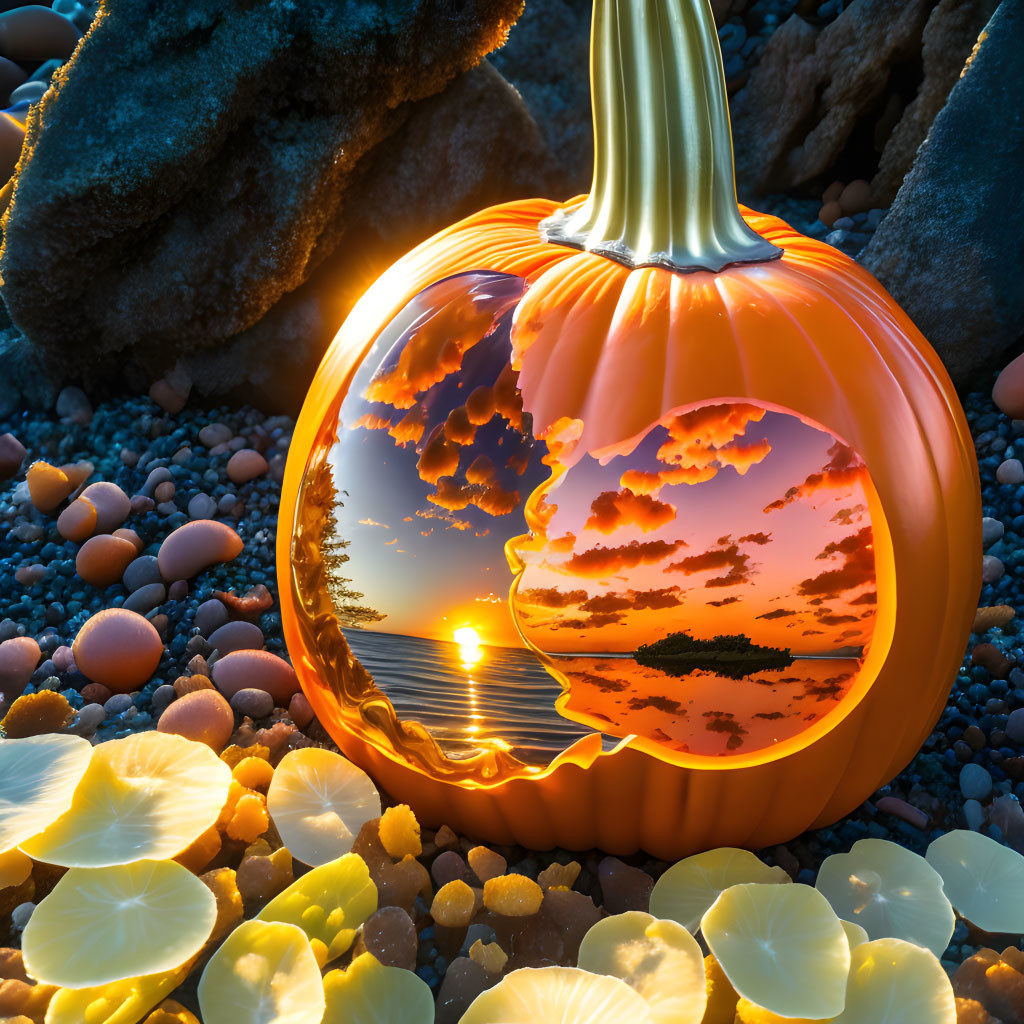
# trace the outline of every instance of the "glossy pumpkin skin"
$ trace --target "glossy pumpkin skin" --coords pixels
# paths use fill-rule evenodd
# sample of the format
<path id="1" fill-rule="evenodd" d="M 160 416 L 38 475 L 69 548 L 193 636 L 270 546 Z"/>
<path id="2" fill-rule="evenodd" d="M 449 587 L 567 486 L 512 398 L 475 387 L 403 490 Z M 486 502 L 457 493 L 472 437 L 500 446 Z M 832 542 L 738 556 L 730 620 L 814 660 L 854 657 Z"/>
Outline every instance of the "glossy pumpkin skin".
<path id="1" fill-rule="evenodd" d="M 940 716 L 968 636 L 980 588 L 980 488 L 972 440 L 955 392 L 940 360 L 906 315 L 868 273 L 830 246 L 798 234 L 779 219 L 740 208 L 747 225 L 783 250 L 780 260 L 679 274 L 662 268 L 630 268 L 606 258 L 541 240 L 537 225 L 562 204 L 531 199 L 483 210 L 425 241 L 382 275 L 353 309 L 318 369 L 297 424 L 284 481 L 278 531 L 279 579 L 291 580 L 291 540 L 297 500 L 308 457 L 378 333 L 410 299 L 430 284 L 459 272 L 483 270 L 520 275 L 530 286 L 516 312 L 512 341 L 524 404 L 533 412 L 536 435 L 563 416 L 584 421 L 583 449 L 597 455 L 642 434 L 670 410 L 708 400 L 748 400 L 794 413 L 828 429 L 862 456 L 870 478 L 869 509 L 874 534 L 878 613 L 873 640 L 854 688 L 835 710 L 803 732 L 770 748 L 720 759 L 681 754 L 635 738 L 604 754 L 597 734 L 583 739 L 545 769 L 488 784 L 446 781 L 418 770 L 402 753 L 347 727 L 317 658 L 297 624 L 296 595 L 283 586 L 281 600 L 286 640 L 305 694 L 340 748 L 391 793 L 412 805 L 421 821 L 503 843 L 627 853 L 640 849 L 666 859 L 715 846 L 765 847 L 833 822 L 851 811 L 910 762 Z"/>

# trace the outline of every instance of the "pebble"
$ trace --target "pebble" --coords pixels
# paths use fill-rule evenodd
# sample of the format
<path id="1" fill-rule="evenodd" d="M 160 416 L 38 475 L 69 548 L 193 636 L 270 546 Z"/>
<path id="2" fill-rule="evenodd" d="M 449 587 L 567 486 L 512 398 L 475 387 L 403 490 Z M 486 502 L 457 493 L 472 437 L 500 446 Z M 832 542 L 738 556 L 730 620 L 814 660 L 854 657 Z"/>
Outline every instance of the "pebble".
<path id="1" fill-rule="evenodd" d="M 83 390 L 74 386 L 67 386 L 60 391 L 56 403 L 56 413 L 63 420 L 68 420 L 83 426 L 89 426 L 93 417 L 93 409 L 91 403 Z M 42 86 L 42 90 L 36 98 L 38 99 L 47 88 L 46 83 L 34 83 L 38 86 Z M 13 93 L 10 101 L 15 102 Z"/>
<path id="2" fill-rule="evenodd" d="M 51 513 L 66 499 L 74 488 L 63 470 L 44 461 L 37 461 L 29 467 L 26 477 L 31 502 L 39 512 Z"/>
<path id="3" fill-rule="evenodd" d="M 193 621 L 195 627 L 199 629 L 202 635 L 207 637 L 228 620 L 228 611 L 224 604 L 216 599 L 210 599 L 200 604 L 196 610 Z"/>
<path id="4" fill-rule="evenodd" d="M 1007 605 L 996 605 L 979 607 L 975 615 L 972 631 L 976 634 L 980 635 L 995 627 L 1004 628 L 1015 616 L 1015 609 Z"/>
<path id="5" fill-rule="evenodd" d="M 110 697 L 104 705 L 104 711 L 109 715 L 116 715 L 128 710 L 134 703 L 130 694 L 122 693 L 118 693 Z"/>
<path id="6" fill-rule="evenodd" d="M 239 620 L 225 623 L 208 636 L 208 640 L 210 647 L 218 651 L 221 657 L 240 650 L 261 650 L 265 644 L 264 635 L 261 629 L 253 623 Z"/>
<path id="7" fill-rule="evenodd" d="M 121 528 L 113 531 L 112 536 L 127 541 L 132 544 L 138 554 L 142 552 L 144 545 L 140 538 L 134 530 L 127 528 Z"/>
<path id="8" fill-rule="evenodd" d="M 90 617 L 79 631 L 73 643 L 73 653 L 78 670 L 93 681 L 102 683 L 114 692 L 129 692 L 144 685 L 155 672 L 163 651 L 163 643 L 155 627 L 141 615 L 126 609 L 112 608 L 102 611 Z"/>
<path id="9" fill-rule="evenodd" d="M 227 700 L 214 689 L 202 689 L 184 694 L 167 707 L 160 717 L 157 725 L 158 731 L 180 735 L 208 745 L 218 754 L 227 745 L 234 730 L 234 714 Z"/>
<path id="10" fill-rule="evenodd" d="M 468 884 L 472 879 L 472 873 L 462 856 L 454 850 L 448 850 L 439 854 L 434 860 L 431 866 L 431 874 L 435 885 L 439 888 L 451 882 L 458 880 Z"/>
<path id="11" fill-rule="evenodd" d="M 130 514 L 131 508 L 130 498 L 117 484 L 106 481 L 100 481 L 89 485 L 83 490 L 80 497 L 88 501 L 95 507 L 97 516 L 96 533 L 111 533 L 123 524 Z"/>
<path id="12" fill-rule="evenodd" d="M 233 560 L 242 552 L 243 541 L 234 530 L 225 524 L 212 520 L 198 520 L 186 523 L 173 531 L 162 543 L 157 557 L 160 570 L 165 580 L 190 579 L 208 567 Z"/>
<path id="13" fill-rule="evenodd" d="M 175 580 L 170 586 L 167 591 L 168 598 L 172 601 L 180 601 L 187 597 L 189 593 L 189 586 L 187 580 Z"/>
<path id="14" fill-rule="evenodd" d="M 103 706 L 99 703 L 90 703 L 85 705 L 79 710 L 75 719 L 70 726 L 70 730 L 77 735 L 85 737 L 92 735 L 104 722 L 107 716 Z"/>
<path id="15" fill-rule="evenodd" d="M 243 688 L 234 693 L 230 700 L 230 704 L 233 710 L 242 715 L 256 720 L 268 717 L 274 709 L 274 698 L 263 689 Z"/>
<path id="16" fill-rule="evenodd" d="M 35 909 L 36 904 L 32 902 L 23 902 L 15 907 L 11 912 L 11 919 L 12 929 L 17 933 L 24 931 Z"/>
<path id="17" fill-rule="evenodd" d="M 135 558 L 137 553 L 135 547 L 126 540 L 102 533 L 87 540 L 78 551 L 75 562 L 76 572 L 81 579 L 96 587 L 105 588 L 119 582 L 128 566 Z"/>
<path id="18" fill-rule="evenodd" d="M 1024 418 L 1024 354 L 1013 359 L 999 374 L 992 391 L 992 398 L 995 403 L 1004 414 L 1012 419 L 1019 419 Z"/>
<path id="19" fill-rule="evenodd" d="M 993 781 L 989 772 L 983 766 L 972 763 L 965 764 L 961 770 L 959 778 L 960 790 L 965 798 L 980 801 L 984 800 L 991 794 L 993 787 Z"/>
<path id="20" fill-rule="evenodd" d="M 62 694 L 48 690 L 41 690 L 34 693 L 22 695 L 13 702 L 0 723 L 5 736 L 12 738 L 19 738 L 56 732 L 64 728 L 74 718 L 74 710 Z"/>
<path id="21" fill-rule="evenodd" d="M 1015 458 L 1003 461 L 996 470 L 996 479 L 999 483 L 1016 486 L 1024 482 L 1024 464 L 1019 460 Z"/>
<path id="22" fill-rule="evenodd" d="M 994 583 L 999 581 L 1004 574 L 1005 570 L 1004 564 L 998 557 L 986 554 L 982 560 L 982 579 L 983 583 Z"/>
<path id="23" fill-rule="evenodd" d="M 241 689 L 251 687 L 264 690 L 270 694 L 278 706 L 287 707 L 293 695 L 299 691 L 298 681 L 294 670 L 290 664 L 268 651 L 239 650 L 219 659 L 212 668 L 213 680 L 217 688 L 229 699 Z"/>
<path id="24" fill-rule="evenodd" d="M 963 808 L 963 812 L 968 829 L 975 831 L 980 831 L 984 823 L 984 810 L 978 800 L 974 799 L 967 799 L 964 803 Z"/>
<path id="25" fill-rule="evenodd" d="M 996 679 L 1005 679 L 1009 673 L 1012 663 L 1000 649 L 991 643 L 982 643 L 976 645 L 972 651 L 971 658 L 972 664 L 983 666 Z"/>
<path id="26" fill-rule="evenodd" d="M 150 555 L 141 555 L 133 560 L 125 569 L 122 579 L 123 584 L 130 593 L 148 585 L 164 582 L 158 566 L 157 557 Z"/>
<path id="27" fill-rule="evenodd" d="M 1007 738 L 1013 743 L 1019 745 L 1024 745 L 1024 707 L 1016 709 L 1009 714 L 1004 731 Z"/>
<path id="28" fill-rule="evenodd" d="M 879 812 L 890 814 L 906 822 L 923 831 L 927 826 L 929 818 L 925 812 L 901 799 L 891 796 L 884 796 L 877 801 L 876 806 Z"/>
<path id="29" fill-rule="evenodd" d="M 122 607 L 145 616 L 163 603 L 167 598 L 167 591 L 162 583 L 151 583 L 134 590 L 124 602 Z"/>
<path id="30" fill-rule="evenodd" d="M 306 729 L 314 719 L 314 712 L 306 697 L 303 693 L 297 692 L 291 698 L 288 705 L 288 714 L 294 724 L 300 729 Z"/>
<path id="31" fill-rule="evenodd" d="M 216 422 L 207 425 L 200 429 L 198 436 L 200 441 L 206 448 L 210 449 L 220 444 L 224 444 L 231 440 L 233 433 L 231 428 L 222 423 Z"/>
<path id="32" fill-rule="evenodd" d="M 0 481 L 6 480 L 18 473 L 27 453 L 23 444 L 11 433 L 5 433 L 0 436 Z"/>
<path id="33" fill-rule="evenodd" d="M 174 498 L 177 489 L 171 480 L 165 480 L 156 486 L 153 496 L 158 503 L 157 505 L 169 502 Z"/>
<path id="34" fill-rule="evenodd" d="M 75 543 L 82 543 L 96 532 L 97 520 L 97 512 L 95 507 L 86 499 L 80 497 L 69 504 L 59 515 L 57 521 L 57 528 L 62 537 Z"/>
<path id="35" fill-rule="evenodd" d="M 0 52 L 8 59 L 18 62 L 41 62 L 51 58 L 70 58 L 82 34 L 71 21 L 47 7 L 39 5 L 29 5 L 4 11 L 0 16 Z"/>
<path id="36" fill-rule="evenodd" d="M 183 389 L 180 384 L 166 379 L 160 379 L 153 383 L 149 389 L 149 397 L 166 412 L 172 415 L 179 413 L 184 408 L 191 390 L 191 382 Z"/>
<path id="37" fill-rule="evenodd" d="M 1005 530 L 1004 524 L 1000 520 L 990 517 L 983 517 L 982 522 L 982 540 L 983 546 L 987 548 L 1003 537 Z"/>
<path id="38" fill-rule="evenodd" d="M 17 582 L 25 586 L 32 586 L 40 582 L 49 575 L 49 569 L 40 563 L 34 563 L 30 565 L 19 567 L 15 572 L 15 578 Z"/>
<path id="39" fill-rule="evenodd" d="M 156 489 L 161 483 L 173 480 L 170 470 L 165 466 L 159 466 L 150 471 L 140 493 L 153 498 Z"/>
<path id="40" fill-rule="evenodd" d="M 638 868 L 632 867 L 617 858 L 609 856 L 602 859 L 598 867 L 599 878 L 604 907 L 611 915 L 634 910 L 648 912 L 653 880 L 650 875 Z"/>
<path id="41" fill-rule="evenodd" d="M 417 953 L 417 935 L 413 920 L 405 910 L 399 907 L 383 907 L 370 916 L 363 924 L 362 939 L 365 948 L 383 965 L 408 970 L 415 970 Z"/>
<path id="42" fill-rule="evenodd" d="M 41 650 L 36 640 L 30 637 L 14 637 L 0 643 L 0 695 L 3 699 L 0 708 L 6 708 L 23 693 L 41 659 Z"/>
<path id="43" fill-rule="evenodd" d="M 188 514 L 191 520 L 213 519 L 217 511 L 217 502 L 210 496 L 204 492 L 200 492 L 191 498 L 187 506 Z"/>
<path id="44" fill-rule="evenodd" d="M 113 696 L 113 692 L 107 687 L 100 683 L 90 682 L 83 686 L 80 691 L 81 695 L 86 701 L 99 703 L 103 705 Z"/>
<path id="45" fill-rule="evenodd" d="M 267 472 L 268 464 L 265 458 L 258 452 L 252 449 L 243 448 L 233 454 L 229 460 L 226 469 L 229 479 L 237 485 L 246 483 Z"/>
<path id="46" fill-rule="evenodd" d="M 485 846 L 478 846 L 471 849 L 467 854 L 470 867 L 481 882 L 485 882 L 492 878 L 504 875 L 508 867 L 506 859 L 496 852 Z"/>
<path id="47" fill-rule="evenodd" d="M 152 696 L 151 701 L 152 713 L 154 718 L 159 718 L 163 712 L 178 696 L 173 685 L 164 683 L 157 687 Z"/>

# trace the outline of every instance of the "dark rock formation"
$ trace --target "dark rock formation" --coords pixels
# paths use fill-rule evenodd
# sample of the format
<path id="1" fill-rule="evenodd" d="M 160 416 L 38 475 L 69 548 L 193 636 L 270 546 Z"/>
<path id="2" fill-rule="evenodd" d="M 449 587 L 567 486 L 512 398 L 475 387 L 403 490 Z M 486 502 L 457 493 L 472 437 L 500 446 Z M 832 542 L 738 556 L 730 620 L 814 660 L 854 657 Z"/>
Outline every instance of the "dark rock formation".
<path id="1" fill-rule="evenodd" d="M 72 61 L 58 72 L 52 92 L 32 110 L 14 202 L 7 213 L 2 257 L 3 295 L 15 325 L 45 354 L 53 354 L 88 383 L 118 371 L 123 381 L 144 385 L 204 345 L 217 355 L 225 340 L 248 329 L 302 282 L 340 242 L 357 251 L 364 243 L 351 229 L 356 221 L 416 218 L 426 206 L 421 235 L 439 225 L 425 223 L 453 195 L 447 209 L 486 197 L 485 173 L 507 167 L 508 175 L 486 184 L 501 199 L 533 192 L 551 166 L 538 157 L 539 141 L 510 89 L 505 110 L 483 112 L 477 100 L 485 86 L 494 93 L 502 83 L 478 77 L 459 86 L 472 109 L 458 131 L 434 121 L 435 129 L 454 132 L 425 153 L 387 151 L 407 167 L 395 169 L 372 157 L 378 146 L 405 124 L 412 134 L 438 112 L 432 107 L 412 118 L 419 105 L 501 43 L 523 0 L 319 0 L 255 5 L 244 0 L 211 0 L 170 6 L 139 0 L 119 0 L 103 9 Z M 366 209 L 367 195 L 383 186 L 372 174 L 390 179 L 397 208 L 374 215 Z M 509 104 L 517 111 L 516 135 L 503 135 L 504 160 L 493 153 L 499 128 L 510 129 Z M 479 155 L 476 134 L 489 141 L 491 162 L 472 172 Z M 384 233 L 415 238 L 417 225 L 405 219 Z M 292 361 L 310 363 L 308 351 L 287 354 Z M 439 145 L 450 159 L 443 168 L 435 164 Z"/>
<path id="2" fill-rule="evenodd" d="M 732 112 L 738 191 L 745 198 L 817 184 L 823 186 L 833 179 L 872 178 L 875 205 L 889 205 L 936 113 L 940 109 L 996 0 L 857 0 L 834 21 L 819 30 L 795 14 L 773 34 L 744 88 L 734 98 Z"/>
<path id="3" fill-rule="evenodd" d="M 988 25 L 973 58 L 936 119 L 890 211 L 860 259 L 909 314 L 940 355 L 958 388 L 991 385 L 991 374 L 1019 350 L 1024 332 L 1024 206 L 1021 185 L 1024 180 L 1024 87 L 1024 5 L 1018 0 L 1004 0 Z"/>

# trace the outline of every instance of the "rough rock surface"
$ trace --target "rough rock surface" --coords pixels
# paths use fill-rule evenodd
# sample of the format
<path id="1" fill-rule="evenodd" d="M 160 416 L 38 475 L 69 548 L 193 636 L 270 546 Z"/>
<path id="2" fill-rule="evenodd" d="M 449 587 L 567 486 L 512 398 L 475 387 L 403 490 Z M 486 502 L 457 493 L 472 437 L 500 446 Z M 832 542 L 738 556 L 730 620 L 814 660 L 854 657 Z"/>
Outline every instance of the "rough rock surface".
<path id="1" fill-rule="evenodd" d="M 123 0 L 101 12 L 73 60 L 58 72 L 53 90 L 32 111 L 14 202 L 6 215 L 2 270 L 5 299 L 15 325 L 39 348 L 69 360 L 88 382 L 117 367 L 128 384 L 150 383 L 196 346 L 213 347 L 257 322 L 282 296 L 296 288 L 339 242 L 355 250 L 363 242 L 350 233 L 353 212 L 365 217 L 366 182 L 381 165 L 373 150 L 400 128 L 437 116 L 437 105 L 416 119 L 420 105 L 501 43 L 523 0 L 357 0 L 259 4 L 218 0 L 174 6 L 158 13 L 144 0 Z M 406 202 L 400 213 L 441 205 L 440 193 L 431 204 L 425 186 L 456 177 L 464 190 L 476 157 L 474 129 L 493 141 L 495 129 L 472 103 L 459 133 L 462 149 L 443 170 L 434 163 L 438 150 L 403 154 L 404 172 L 392 174 L 393 191 Z M 532 185 L 539 174 L 535 139 L 502 134 L 509 177 L 487 184 L 504 198 L 531 192 L 512 176 L 530 171 Z M 484 78 L 461 79 L 463 91 L 483 88 Z"/>
<path id="2" fill-rule="evenodd" d="M 593 135 L 589 75 L 589 43 L 592 0 L 527 0 L 525 10 L 510 33 L 507 44 L 489 59 L 502 75 L 518 89 L 558 163 L 563 176 L 561 192 L 552 194 L 558 198 L 589 192 L 593 169 Z"/>
<path id="3" fill-rule="evenodd" d="M 1003 2 L 985 29 L 985 38 L 936 119 L 892 207 L 861 259 L 899 302 L 936 349 L 958 387 L 991 383 L 990 374 L 1019 349 L 1024 327 L 1024 241 L 1019 228 L 1020 192 L 1024 146 L 1024 56 L 1019 43 L 1024 34 L 1024 4 Z"/>
<path id="4" fill-rule="evenodd" d="M 923 32 L 922 59 L 922 81 L 913 100 L 907 105 L 886 142 L 880 158 L 878 170 L 872 180 L 872 192 L 876 206 L 885 207 L 890 205 L 934 119 L 945 103 L 980 33 L 998 5 L 998 0 L 941 0 L 930 15 Z"/>
<path id="5" fill-rule="evenodd" d="M 734 99 L 732 114 L 738 191 L 742 197 L 788 190 L 832 173 L 856 131 L 879 128 L 879 122 L 886 118 L 891 128 L 899 108 L 886 110 L 886 91 L 891 79 L 904 77 L 920 55 L 923 31 L 934 4 L 933 0 L 854 0 L 834 22 L 818 29 L 794 14 L 772 36 L 743 90 Z M 980 0 L 946 0 L 946 7 L 978 7 Z M 910 145 L 921 129 L 908 123 L 903 144 Z M 887 179 L 898 174 L 895 148 Z M 861 168 L 843 178 L 862 177 Z M 964 59 L 971 49 L 969 43 L 959 57 Z M 917 114 L 924 116 L 923 102 Z"/>

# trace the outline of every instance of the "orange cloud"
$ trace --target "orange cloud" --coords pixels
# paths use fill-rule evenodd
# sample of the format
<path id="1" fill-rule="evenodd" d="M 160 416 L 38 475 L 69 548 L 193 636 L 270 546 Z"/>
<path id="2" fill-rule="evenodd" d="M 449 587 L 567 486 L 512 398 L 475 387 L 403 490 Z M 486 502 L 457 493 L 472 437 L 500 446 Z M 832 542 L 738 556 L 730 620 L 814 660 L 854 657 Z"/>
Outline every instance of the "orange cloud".
<path id="1" fill-rule="evenodd" d="M 520 501 L 519 491 L 508 491 L 497 485 L 488 485 L 479 483 L 462 485 L 450 476 L 443 476 L 437 482 L 437 492 L 427 496 L 430 502 L 451 511 L 458 511 L 466 508 L 471 504 L 493 516 L 501 516 L 509 513 L 517 507 Z"/>
<path id="2" fill-rule="evenodd" d="M 687 557 L 666 567 L 664 571 L 680 571 L 688 575 L 704 571 L 727 568 L 729 571 L 723 576 L 705 580 L 704 587 L 709 588 L 731 586 L 747 582 L 751 570 L 748 566 L 749 554 L 740 552 L 737 544 L 729 542 L 731 538 L 727 535 L 717 540 L 722 547 Z"/>
<path id="3" fill-rule="evenodd" d="M 750 467 L 763 461 L 771 451 L 771 445 L 767 439 L 760 439 L 745 445 L 736 442 L 714 450 L 715 459 L 722 466 L 732 466 L 741 476 L 746 474 Z"/>
<path id="4" fill-rule="evenodd" d="M 823 634 L 824 631 L 816 629 L 806 629 L 800 634 L 804 636 L 811 635 L 816 635 Z"/>
<path id="5" fill-rule="evenodd" d="M 567 552 L 573 549 L 576 539 L 575 535 L 571 532 L 568 532 L 561 537 L 551 539 L 547 541 L 547 550 L 550 552 Z"/>
<path id="6" fill-rule="evenodd" d="M 374 430 L 390 428 L 391 424 L 389 419 L 370 413 L 366 413 L 360 417 L 350 425 L 349 429 L 355 430 L 361 428 L 369 430 Z"/>
<path id="7" fill-rule="evenodd" d="M 549 608 L 562 608 L 579 605 L 588 600 L 589 594 L 582 589 L 565 592 L 553 587 L 547 588 L 533 588 L 517 591 L 516 598 L 524 603 L 534 606 Z"/>
<path id="8" fill-rule="evenodd" d="M 841 614 L 818 614 L 815 618 L 822 624 L 831 626 L 858 621 L 858 616 Z"/>
<path id="9" fill-rule="evenodd" d="M 718 607 L 738 602 L 741 598 L 734 595 L 721 600 L 710 600 L 705 602 L 706 605 Z"/>
<path id="10" fill-rule="evenodd" d="M 841 488 L 864 482 L 866 478 L 866 468 L 860 461 L 852 449 L 836 440 L 826 453 L 832 457 L 820 472 L 811 474 L 799 485 L 788 489 L 783 498 L 772 502 L 763 509 L 765 513 L 782 508 L 797 499 L 808 497 L 820 490 L 828 488 Z"/>
<path id="11" fill-rule="evenodd" d="M 585 523 L 585 528 L 597 530 L 607 535 L 616 531 L 620 526 L 637 525 L 644 533 L 656 530 L 675 520 L 676 507 L 645 494 L 637 495 L 628 488 L 621 491 L 604 491 L 591 502 L 591 515 Z"/>
<path id="12" fill-rule="evenodd" d="M 864 593 L 853 599 L 848 602 L 852 605 L 858 605 L 877 604 L 877 592 L 873 591 L 869 591 Z"/>
<path id="13" fill-rule="evenodd" d="M 800 614 L 797 610 L 782 609 L 774 609 L 774 610 L 755 616 L 755 618 L 768 620 L 787 617 Z"/>
<path id="14" fill-rule="evenodd" d="M 376 521 L 371 518 L 357 520 L 359 524 L 375 527 L 380 527 L 386 529 L 391 529 L 388 525 Z"/>
<path id="15" fill-rule="evenodd" d="M 621 614 L 614 612 L 597 612 L 584 617 L 578 618 L 557 620 L 549 624 L 552 629 L 564 629 L 587 630 L 621 623 L 625 617 Z"/>
<path id="16" fill-rule="evenodd" d="M 444 424 L 444 435 L 450 441 L 459 445 L 469 445 L 475 440 L 476 427 L 470 423 L 465 406 L 459 406 L 450 412 Z"/>
<path id="17" fill-rule="evenodd" d="M 492 418 L 496 410 L 495 400 L 492 388 L 486 385 L 479 385 L 470 393 L 465 406 L 469 422 L 476 426 L 484 425 Z"/>
<path id="18" fill-rule="evenodd" d="M 436 511 L 432 509 L 416 510 L 415 515 L 420 518 L 442 520 L 446 525 L 446 529 L 455 529 L 460 531 L 464 531 L 472 529 L 472 524 L 448 513 Z M 404 521 L 412 521 L 412 517 L 406 517 Z"/>
<path id="19" fill-rule="evenodd" d="M 759 545 L 765 545 L 771 542 L 772 535 L 761 532 L 741 536 L 736 543 L 743 543 L 747 542 Z"/>
<path id="20" fill-rule="evenodd" d="M 422 480 L 431 483 L 437 483 L 441 477 L 450 477 L 458 468 L 460 457 L 459 447 L 445 439 L 443 428 L 440 424 L 434 430 L 425 445 L 417 463 L 417 469 Z"/>
<path id="21" fill-rule="evenodd" d="M 388 432 L 397 444 L 418 443 L 422 437 L 427 421 L 427 413 L 425 407 L 415 403 L 398 423 L 390 427 Z"/>
<path id="22" fill-rule="evenodd" d="M 631 590 L 623 593 L 610 592 L 592 597 L 580 605 L 581 610 L 591 612 L 621 611 L 627 609 L 638 610 L 658 610 L 677 606 L 681 603 L 680 590 L 677 586 L 652 590 L 642 591 Z"/>
<path id="23" fill-rule="evenodd" d="M 638 494 L 656 495 L 663 486 L 681 484 L 695 485 L 711 479 L 717 474 L 717 467 L 699 467 L 687 466 L 658 472 L 650 472 L 635 470 L 626 470 L 620 478 L 620 485 Z"/>
<path id="24" fill-rule="evenodd" d="M 802 580 L 797 589 L 798 594 L 806 596 L 836 593 L 852 589 L 874 580 L 874 559 L 870 526 L 837 542 L 830 542 L 824 550 L 825 558 L 841 553 L 845 560 L 840 568 L 826 571 L 814 577 Z"/>
<path id="25" fill-rule="evenodd" d="M 678 540 L 671 542 L 657 540 L 645 542 L 633 541 L 629 544 L 615 547 L 607 547 L 599 546 L 574 555 L 559 567 L 575 575 L 598 578 L 644 564 L 654 564 L 673 554 L 682 547 L 686 546 L 684 541 Z"/>
<path id="26" fill-rule="evenodd" d="M 842 525 L 849 525 L 854 524 L 860 521 L 863 513 L 866 511 L 864 504 L 859 503 L 851 508 L 844 508 L 840 510 L 831 517 L 830 521 L 836 522 Z"/>

